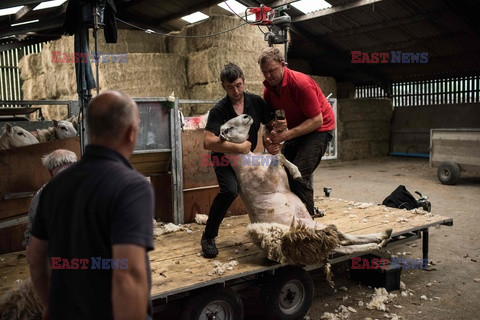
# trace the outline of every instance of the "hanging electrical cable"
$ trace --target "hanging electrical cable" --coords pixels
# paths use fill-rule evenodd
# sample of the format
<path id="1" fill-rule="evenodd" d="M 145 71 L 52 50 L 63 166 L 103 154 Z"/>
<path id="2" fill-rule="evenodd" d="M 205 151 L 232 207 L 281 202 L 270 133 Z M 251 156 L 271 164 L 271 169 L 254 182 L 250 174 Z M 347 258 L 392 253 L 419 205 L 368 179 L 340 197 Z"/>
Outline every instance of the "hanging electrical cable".
<path id="1" fill-rule="evenodd" d="M 150 29 L 143 28 L 135 25 L 131 23 L 125 21 L 118 18 L 116 18 L 116 20 L 130 26 L 135 28 L 146 32 L 174 38 L 204 38 L 216 36 L 218 35 L 227 33 L 236 29 L 248 23 L 246 22 L 226 30 L 221 31 L 214 33 L 206 35 L 191 36 L 183 35 L 174 35 L 160 32 Z"/>

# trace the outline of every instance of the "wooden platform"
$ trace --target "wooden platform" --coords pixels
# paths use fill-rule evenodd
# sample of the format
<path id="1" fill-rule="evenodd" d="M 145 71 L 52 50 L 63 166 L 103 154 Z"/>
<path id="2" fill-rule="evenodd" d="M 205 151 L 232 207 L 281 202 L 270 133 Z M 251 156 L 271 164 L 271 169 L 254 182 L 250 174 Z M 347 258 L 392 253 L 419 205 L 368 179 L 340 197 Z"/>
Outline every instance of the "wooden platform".
<path id="1" fill-rule="evenodd" d="M 178 293 L 255 274 L 264 271 L 276 269 L 279 265 L 264 258 L 262 252 L 254 246 L 245 235 L 245 228 L 249 223 L 247 215 L 226 218 L 222 223 L 217 243 L 220 253 L 216 259 L 210 260 L 203 258 L 200 253 L 200 239 L 205 226 L 193 223 L 185 226 L 192 231 L 182 231 L 158 236 L 155 241 L 155 250 L 150 253 L 153 283 L 151 293 L 152 299 L 165 298 Z M 437 215 L 416 214 L 410 211 L 388 208 L 371 204 L 357 203 L 331 198 L 322 198 L 316 201 L 318 206 L 326 212 L 326 217 L 316 219 L 321 222 L 327 224 L 336 224 L 341 231 L 356 234 L 379 232 L 388 228 L 393 228 L 393 236 L 397 236 L 443 224 L 452 225 L 453 219 Z M 4 293 L 13 283 L 17 279 L 23 279 L 28 277 L 28 270 L 24 256 L 24 251 L 0 256 L 0 294 Z M 233 260 L 238 261 L 238 265 L 220 275 L 215 273 L 214 260 L 223 265 Z"/>

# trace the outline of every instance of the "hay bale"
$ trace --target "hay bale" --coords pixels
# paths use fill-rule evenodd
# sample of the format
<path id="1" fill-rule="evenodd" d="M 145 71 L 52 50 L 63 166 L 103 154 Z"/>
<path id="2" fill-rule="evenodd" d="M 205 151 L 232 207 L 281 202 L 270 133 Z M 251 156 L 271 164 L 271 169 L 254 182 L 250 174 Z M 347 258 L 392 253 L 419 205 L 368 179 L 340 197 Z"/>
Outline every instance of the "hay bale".
<path id="1" fill-rule="evenodd" d="M 41 106 L 43 116 L 44 116 L 45 120 L 54 120 L 52 119 L 59 120 L 63 120 L 68 118 L 68 109 L 66 105 L 50 105 L 46 106 Z"/>
<path id="2" fill-rule="evenodd" d="M 101 63 L 98 80 L 101 92 L 107 89 L 120 89 L 135 97 L 157 97 L 168 96 L 173 90 L 180 99 L 221 99 L 225 93 L 218 80 L 221 68 L 230 61 L 239 65 L 244 71 L 246 77 L 247 89 L 259 95 L 263 94 L 262 75 L 256 61 L 260 50 L 266 46 L 263 36 L 255 27 L 245 25 L 231 32 L 213 37 L 194 39 L 160 37 L 140 31 L 119 30 L 117 44 L 105 44 L 103 34 L 99 37 L 98 50 L 102 53 L 128 53 L 128 63 Z M 74 63 L 52 63 L 52 51 L 67 53 L 74 53 L 73 37 L 64 37 L 46 44 L 40 54 L 23 57 L 19 65 L 24 82 L 22 88 L 26 99 L 59 99 L 66 100 L 77 99 Z M 215 16 L 210 19 L 184 28 L 177 34 L 184 35 L 205 35 L 228 29 L 242 23 L 238 18 L 223 16 Z M 207 107 L 198 105 L 199 107 L 182 106 L 189 109 L 188 115 L 203 113 Z M 57 116 L 63 115 L 59 110 L 45 113 Z M 91 37 L 90 48 L 93 52 L 93 41 Z M 187 52 L 191 52 L 191 56 L 187 58 Z M 187 75 L 187 60 L 189 66 Z M 158 53 L 167 51 L 172 53 Z"/>
<path id="3" fill-rule="evenodd" d="M 192 86 L 189 91 L 190 99 L 208 100 L 212 100 L 217 101 L 225 97 L 226 93 L 221 84 L 220 81 L 217 81 L 206 84 L 201 84 Z M 181 105 L 182 111 L 185 116 L 194 116 L 203 115 L 208 111 L 214 106 L 211 104 L 192 104 L 190 105 Z M 264 89 L 263 82 L 257 81 L 252 83 L 246 81 L 246 92 L 253 93 L 263 97 L 263 87 Z"/>
<path id="4" fill-rule="evenodd" d="M 392 100 L 382 99 L 338 99 L 338 118 L 339 158 L 342 161 L 348 161 L 382 156 L 386 156 L 389 152 L 390 124 L 392 113 Z"/>
<path id="5" fill-rule="evenodd" d="M 18 67 L 20 72 L 20 76 L 22 80 L 31 80 L 32 78 L 31 61 L 32 60 L 34 55 L 33 54 L 24 56 L 18 61 Z"/>
<path id="6" fill-rule="evenodd" d="M 189 39 L 187 43 L 187 50 L 190 52 L 195 52 L 207 49 L 211 47 L 221 47 L 228 50 L 237 51 L 250 51 L 255 52 L 258 54 L 263 47 L 267 46 L 266 42 L 263 39 L 263 35 L 257 27 L 246 24 L 236 29 L 226 33 L 210 37 L 206 37 Z M 244 23 L 239 18 L 230 16 L 212 16 L 212 17 L 196 24 L 187 29 L 187 35 L 192 36 L 203 36 L 217 33 L 221 31 L 233 28 Z"/>
<path id="7" fill-rule="evenodd" d="M 32 97 L 28 97 L 24 96 L 24 99 L 28 100 L 29 99 L 45 99 L 47 98 L 46 89 L 47 84 L 46 73 L 45 75 L 44 73 L 37 76 L 33 79 L 32 80 L 32 88 L 30 92 L 31 92 Z"/>
<path id="8" fill-rule="evenodd" d="M 100 90 L 114 89 L 121 90 L 134 97 L 166 97 L 174 90 L 177 97 L 188 100 L 187 83 L 185 68 L 186 59 L 181 55 L 176 54 L 154 53 L 134 53 L 129 55 L 128 63 L 100 64 Z"/>
<path id="9" fill-rule="evenodd" d="M 332 98 L 338 97 L 337 96 L 337 91 L 336 82 L 334 78 L 332 77 L 316 76 L 312 75 L 312 78 L 320 87 L 325 96 L 328 96 L 331 92 L 332 94 Z"/>
<path id="10" fill-rule="evenodd" d="M 202 51 L 190 53 L 188 57 L 187 71 L 188 77 L 188 82 L 190 86 L 200 84 L 204 84 L 219 81 L 220 73 L 226 63 L 232 62 L 238 65 L 243 71 L 247 80 L 250 79 L 254 81 L 262 79 L 262 74 L 259 67 L 255 62 L 255 55 L 251 52 L 236 52 L 222 48 L 214 47 Z"/>
<path id="11" fill-rule="evenodd" d="M 102 32 L 100 32 L 97 39 L 98 41 L 98 50 L 102 53 L 114 53 L 118 54 L 129 53 L 166 53 L 167 49 L 165 37 L 136 30 L 127 30 L 121 29 L 117 31 L 117 43 L 106 43 Z M 89 35 L 90 52 L 95 52 L 93 33 Z"/>
<path id="12" fill-rule="evenodd" d="M 263 97 L 264 86 L 262 81 L 255 81 L 253 82 L 247 81 L 245 87 L 246 87 L 246 91 L 251 93 L 256 94 L 262 97 Z"/>
<path id="13" fill-rule="evenodd" d="M 168 33 L 173 36 L 171 37 L 166 37 L 166 42 L 167 52 L 170 53 L 176 53 L 185 55 L 188 54 L 187 41 L 189 41 L 185 38 L 177 37 L 174 36 L 183 36 L 187 35 L 188 29 L 190 25 L 186 27 L 185 27 L 180 31 L 176 31 Z"/>
<path id="14" fill-rule="evenodd" d="M 221 100 L 225 95 L 225 91 L 222 87 L 220 81 L 215 81 L 217 82 L 213 82 L 206 84 L 201 84 L 192 86 L 189 91 L 190 93 L 190 99 L 214 100 Z"/>

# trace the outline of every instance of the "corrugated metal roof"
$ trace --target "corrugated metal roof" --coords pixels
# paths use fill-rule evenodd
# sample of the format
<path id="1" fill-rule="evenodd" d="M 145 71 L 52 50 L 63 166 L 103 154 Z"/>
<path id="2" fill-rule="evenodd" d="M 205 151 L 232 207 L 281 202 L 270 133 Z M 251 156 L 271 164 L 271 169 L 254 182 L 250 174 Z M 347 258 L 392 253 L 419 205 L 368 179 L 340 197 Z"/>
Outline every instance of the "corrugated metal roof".
<path id="1" fill-rule="evenodd" d="M 333 76 L 340 81 L 354 81 L 358 83 L 387 82 L 397 78 L 416 80 L 430 78 L 459 76 L 480 73 L 480 29 L 476 27 L 475 14 L 480 9 L 478 1 L 461 0 L 457 1 L 443 0 L 385 0 L 366 5 L 370 1 L 353 1 L 331 0 L 334 9 L 358 3 L 358 7 L 300 21 L 293 24 L 297 32 L 293 34 L 293 39 L 289 59 L 308 59 L 314 71 L 320 74 Z M 360 51 L 364 53 L 400 51 L 404 53 L 428 53 L 428 63 L 422 64 L 416 63 L 394 64 L 390 63 L 353 65 L 351 51 Z M 328 50 L 313 56 L 295 48 L 296 38 L 306 38 L 302 43 L 303 47 L 307 46 L 306 42 L 311 41 L 319 47 L 327 47 Z M 266 1 L 267 5 L 275 1 Z"/>
<path id="2" fill-rule="evenodd" d="M 415 80 L 423 78 L 447 76 L 457 76 L 480 73 L 480 29 L 476 24 L 477 15 L 480 10 L 480 2 L 472 0 L 327 0 L 333 7 L 305 15 L 293 7 L 286 11 L 292 18 L 292 38 L 288 58 L 294 60 L 304 59 L 315 74 L 333 76 L 339 81 L 352 81 L 356 83 L 387 82 L 398 78 Z M 207 14 L 227 12 L 216 6 L 219 0 L 171 0 L 167 1 L 149 0 L 134 0 L 117 2 L 118 18 L 146 27 L 163 31 L 179 29 L 186 24 L 179 17 L 201 10 Z M 18 45 L 20 39 L 32 42 L 62 34 L 60 19 L 65 15 L 65 7 L 29 12 L 18 21 L 24 21 L 34 16 L 39 17 L 44 27 L 31 30 L 27 27 L 10 28 L 10 24 L 15 16 L 0 17 L 0 38 L 14 34 L 16 38 L 0 39 L 0 45 L 3 49 Z M 353 50 L 367 53 L 399 51 L 410 53 L 428 52 L 428 64 L 351 64 Z M 281 5 L 291 2 L 287 0 L 236 0 L 247 6 L 258 6 L 262 3 L 268 6 Z M 39 0 L 5 0 L 0 4 L 0 8 L 21 4 L 36 4 Z M 120 28 L 126 28 L 124 24 L 119 24 Z"/>

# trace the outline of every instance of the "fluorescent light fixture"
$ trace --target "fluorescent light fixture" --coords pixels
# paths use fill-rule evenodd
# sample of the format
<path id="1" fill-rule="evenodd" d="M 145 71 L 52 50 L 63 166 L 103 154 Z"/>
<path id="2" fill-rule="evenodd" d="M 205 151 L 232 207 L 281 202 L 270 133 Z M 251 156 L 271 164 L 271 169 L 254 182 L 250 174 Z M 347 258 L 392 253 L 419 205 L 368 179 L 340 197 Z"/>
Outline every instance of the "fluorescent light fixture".
<path id="1" fill-rule="evenodd" d="M 302 0 L 291 3 L 292 6 L 301 11 L 305 14 L 320 10 L 326 9 L 332 7 L 332 5 L 327 2 L 323 0 Z"/>
<path id="2" fill-rule="evenodd" d="M 227 0 L 229 1 L 224 1 L 218 4 L 220 7 L 228 11 L 235 13 L 239 14 L 242 13 L 244 14 L 247 7 L 240 3 L 234 0 Z"/>
<path id="3" fill-rule="evenodd" d="M 15 6 L 17 7 L 13 7 L 4 9 L 0 9 L 0 16 L 4 16 L 14 14 L 15 14 L 24 6 Z"/>
<path id="4" fill-rule="evenodd" d="M 33 10 L 38 10 L 55 7 L 59 6 L 66 2 L 66 0 L 55 0 L 51 1 L 47 1 L 43 2 L 36 6 Z"/>
<path id="5" fill-rule="evenodd" d="M 40 21 L 37 18 L 36 20 L 32 20 L 24 22 L 16 23 L 11 25 L 12 27 L 21 25 L 35 23 Z"/>
<path id="6" fill-rule="evenodd" d="M 150 29 L 148 29 L 144 31 L 147 33 L 154 33 L 156 32 Z"/>
<path id="7" fill-rule="evenodd" d="M 183 17 L 181 19 L 190 23 L 194 23 L 208 18 L 210 17 L 206 15 L 198 11 L 194 13 Z"/>

